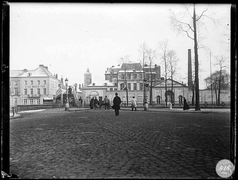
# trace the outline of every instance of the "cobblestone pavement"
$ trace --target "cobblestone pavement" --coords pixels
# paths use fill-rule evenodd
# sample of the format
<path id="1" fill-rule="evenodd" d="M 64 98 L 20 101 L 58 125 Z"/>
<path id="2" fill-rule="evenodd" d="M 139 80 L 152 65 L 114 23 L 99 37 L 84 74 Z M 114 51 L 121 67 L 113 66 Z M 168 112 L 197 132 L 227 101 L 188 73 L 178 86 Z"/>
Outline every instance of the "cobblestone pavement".
<path id="1" fill-rule="evenodd" d="M 23 179 L 55 178 L 59 179 L 64 178 L 84 178 L 154 178 L 159 179 L 176 178 L 219 178 L 215 170 L 217 162 L 222 159 L 230 159 L 230 113 L 205 112 L 197 113 L 180 113 L 139 111 L 120 110 L 120 116 L 115 116 L 113 110 L 82 110 L 72 109 L 68 112 L 63 109 L 51 109 L 32 113 L 22 113 L 20 118 L 11 119 L 10 124 L 10 171 Z"/>

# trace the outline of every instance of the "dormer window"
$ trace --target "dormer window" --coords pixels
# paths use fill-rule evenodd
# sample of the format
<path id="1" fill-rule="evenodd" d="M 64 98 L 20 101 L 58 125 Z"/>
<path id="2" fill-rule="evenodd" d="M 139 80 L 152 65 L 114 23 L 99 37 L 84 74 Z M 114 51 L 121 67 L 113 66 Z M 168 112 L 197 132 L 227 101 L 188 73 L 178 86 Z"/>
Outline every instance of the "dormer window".
<path id="1" fill-rule="evenodd" d="M 95 83 L 92 83 L 93 86 L 95 86 Z"/>
<path id="2" fill-rule="evenodd" d="M 33 73 L 28 73 L 28 76 L 31 76 L 32 74 Z"/>
<path id="3" fill-rule="evenodd" d="M 107 83 L 104 83 L 104 86 L 107 86 Z"/>

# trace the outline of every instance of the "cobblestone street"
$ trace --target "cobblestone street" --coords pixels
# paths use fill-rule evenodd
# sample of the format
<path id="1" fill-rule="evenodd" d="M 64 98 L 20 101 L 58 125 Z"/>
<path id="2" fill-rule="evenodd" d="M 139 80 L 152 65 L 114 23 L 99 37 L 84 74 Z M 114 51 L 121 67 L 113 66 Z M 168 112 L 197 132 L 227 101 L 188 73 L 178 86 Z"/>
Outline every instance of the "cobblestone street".
<path id="1" fill-rule="evenodd" d="M 115 116 L 113 110 L 76 110 L 64 111 L 64 109 L 50 109 L 31 113 L 21 113 L 22 117 L 15 118 L 10 120 L 10 172 L 16 174 L 21 178 L 56 178 L 156 178 L 162 179 L 173 178 L 219 178 L 215 170 L 217 162 L 223 159 L 230 159 L 230 112 L 201 112 L 197 113 L 191 112 L 177 112 L 163 111 L 159 112 L 121 110 L 119 116 Z"/>

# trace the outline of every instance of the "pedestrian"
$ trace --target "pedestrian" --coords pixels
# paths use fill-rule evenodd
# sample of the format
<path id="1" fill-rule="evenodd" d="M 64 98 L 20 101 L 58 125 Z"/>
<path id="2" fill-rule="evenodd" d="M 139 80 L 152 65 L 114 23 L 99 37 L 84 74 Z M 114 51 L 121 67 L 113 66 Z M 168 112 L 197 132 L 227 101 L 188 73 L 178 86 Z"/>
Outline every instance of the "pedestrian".
<path id="1" fill-rule="evenodd" d="M 90 109 L 93 109 L 94 103 L 94 96 L 90 101 Z"/>
<path id="2" fill-rule="evenodd" d="M 183 110 L 191 109 L 190 108 L 186 100 L 186 98 L 184 98 L 184 101 Z"/>
<path id="3" fill-rule="evenodd" d="M 105 110 L 108 109 L 109 109 L 110 102 L 108 98 L 107 97 L 106 95 L 104 99 Z"/>
<path id="4" fill-rule="evenodd" d="M 80 107 L 82 107 L 82 100 L 81 95 L 79 99 Z"/>
<path id="5" fill-rule="evenodd" d="M 94 107 L 95 109 L 99 107 L 99 102 L 96 96 L 94 99 Z"/>
<path id="6" fill-rule="evenodd" d="M 118 116 L 119 114 L 120 107 L 121 103 L 121 100 L 117 93 L 115 93 L 115 96 L 113 100 L 113 107 L 115 110 L 115 115 Z"/>
<path id="7" fill-rule="evenodd" d="M 137 105 L 137 101 L 133 95 L 133 97 L 131 101 L 131 105 L 132 111 L 133 111 L 134 107 L 136 112 Z"/>

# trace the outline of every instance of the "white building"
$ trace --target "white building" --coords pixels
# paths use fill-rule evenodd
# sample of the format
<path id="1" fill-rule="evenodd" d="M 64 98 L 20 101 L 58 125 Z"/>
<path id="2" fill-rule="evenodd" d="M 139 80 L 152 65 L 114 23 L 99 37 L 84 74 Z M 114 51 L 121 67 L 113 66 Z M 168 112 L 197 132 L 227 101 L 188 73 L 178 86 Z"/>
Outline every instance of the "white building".
<path id="1" fill-rule="evenodd" d="M 10 75 L 10 106 L 25 105 L 30 105 L 43 104 L 44 100 L 46 100 L 53 99 L 56 94 L 56 92 L 59 88 L 59 86 L 61 82 L 57 77 L 57 75 L 53 75 L 48 69 L 48 67 L 43 65 L 39 65 L 39 67 L 34 70 L 26 70 L 28 69 L 20 70 L 11 70 Z"/>

